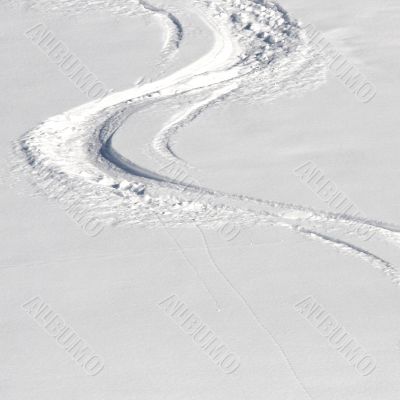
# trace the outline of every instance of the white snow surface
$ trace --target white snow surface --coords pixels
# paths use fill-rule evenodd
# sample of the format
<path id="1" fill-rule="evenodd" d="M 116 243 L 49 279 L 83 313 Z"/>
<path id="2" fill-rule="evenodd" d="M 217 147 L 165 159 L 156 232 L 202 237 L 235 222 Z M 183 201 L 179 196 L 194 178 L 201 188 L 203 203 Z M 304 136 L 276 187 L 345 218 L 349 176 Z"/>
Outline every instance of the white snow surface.
<path id="1" fill-rule="evenodd" d="M 195 12 L 214 35 L 214 42 L 210 51 L 189 65 L 156 81 L 110 95 L 101 100 L 85 104 L 49 119 L 20 139 L 15 147 L 20 159 L 16 170 L 28 172 L 44 184 L 50 180 L 53 184 L 51 189 L 57 191 L 59 178 L 63 177 L 62 186 L 68 185 L 71 191 L 80 193 L 83 203 L 96 218 L 113 225 L 140 224 L 148 226 L 191 224 L 204 227 L 212 227 L 216 220 L 238 224 L 244 228 L 258 224 L 274 224 L 296 230 L 300 233 L 366 260 L 373 266 L 381 269 L 396 283 L 400 282 L 399 270 L 389 261 L 358 245 L 363 236 L 356 232 L 348 231 L 348 227 L 357 222 L 386 240 L 398 243 L 400 228 L 392 224 L 345 215 L 315 211 L 305 207 L 220 192 L 216 190 L 189 186 L 171 177 L 162 177 L 155 171 L 143 171 L 112 149 L 112 137 L 127 117 L 141 110 L 166 100 L 170 102 L 183 97 L 189 105 L 172 116 L 153 142 L 154 152 L 165 160 L 183 164 L 170 150 L 169 136 L 189 120 L 193 120 L 204 109 L 217 102 L 230 100 L 253 101 L 262 98 L 270 100 L 282 95 L 313 88 L 322 83 L 326 70 L 321 57 L 313 48 L 299 25 L 276 3 L 249 0 L 245 1 L 197 2 L 189 8 L 185 5 L 182 12 Z M 157 13 L 170 13 L 166 9 L 140 2 L 144 9 Z M 70 10 L 75 10 L 73 2 L 65 5 Z M 354 235 L 354 243 L 346 237 Z M 131 184 L 120 186 L 127 181 Z"/>
<path id="2" fill-rule="evenodd" d="M 380 270 L 393 286 L 400 284 L 400 270 L 393 255 L 400 244 L 400 228 L 395 221 L 380 221 L 373 218 L 360 218 L 312 208 L 302 204 L 285 203 L 271 198 L 254 198 L 242 193 L 236 194 L 181 181 L 173 175 L 143 166 L 113 147 L 113 140 L 126 122 L 147 111 L 161 109 L 168 115 L 151 140 L 151 154 L 159 164 L 174 164 L 190 171 L 191 162 L 178 157 L 173 149 L 178 131 L 187 127 L 206 110 L 227 103 L 249 104 L 261 101 L 267 103 L 286 96 L 300 97 L 326 83 L 327 69 L 323 57 L 310 44 L 301 25 L 278 4 L 261 0 L 179 1 L 57 1 L 24 1 L 16 6 L 40 12 L 79 15 L 100 9 L 122 16 L 150 15 L 159 18 L 166 32 L 159 62 L 160 72 L 152 81 L 140 83 L 131 88 L 111 94 L 100 101 L 89 102 L 48 119 L 25 134 L 14 143 L 13 173 L 16 180 L 21 175 L 27 176 L 35 184 L 41 186 L 50 198 L 57 197 L 57 193 L 67 185 L 68 190 L 79 195 L 81 202 L 91 215 L 111 226 L 142 226 L 148 228 L 171 227 L 212 229 L 216 221 L 235 223 L 243 229 L 253 227 L 281 232 L 276 237 L 294 234 L 313 243 L 320 249 L 331 249 L 348 258 Z M 198 19 L 200 25 L 213 36 L 213 41 L 205 53 L 172 72 L 167 72 L 180 52 L 191 26 L 186 25 L 189 17 Z M 294 389 L 292 396 L 283 390 L 269 394 L 272 399 L 294 398 L 318 399 L 318 384 L 306 385 L 298 374 L 298 365 L 294 366 L 272 334 L 268 333 L 286 366 Z M 367 242 L 358 232 L 351 229 L 354 223 L 369 230 L 375 235 Z M 360 391 L 349 398 L 358 399 Z M 205 246 L 209 252 L 207 241 L 203 235 Z M 171 400 L 180 397 L 173 393 Z M 349 392 L 358 392 L 353 386 Z"/>

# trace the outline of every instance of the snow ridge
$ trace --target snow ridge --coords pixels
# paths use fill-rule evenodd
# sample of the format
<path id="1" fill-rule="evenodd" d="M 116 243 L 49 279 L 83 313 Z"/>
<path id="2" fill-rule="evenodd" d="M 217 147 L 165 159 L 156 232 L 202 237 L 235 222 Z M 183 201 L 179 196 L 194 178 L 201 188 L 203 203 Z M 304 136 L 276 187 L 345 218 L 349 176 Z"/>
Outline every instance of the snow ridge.
<path id="1" fill-rule="evenodd" d="M 198 0 L 191 4 L 181 4 L 183 12 L 196 13 L 214 36 L 214 44 L 209 53 L 173 74 L 150 83 L 107 96 L 100 102 L 91 102 L 49 119 L 22 137 L 16 144 L 18 170 L 42 182 L 52 182 L 51 191 L 57 190 L 57 177 L 62 176 L 69 184 L 69 189 L 80 194 L 83 204 L 99 219 L 111 225 L 140 225 L 147 226 L 193 224 L 203 227 L 212 227 L 215 221 L 236 223 L 244 228 L 258 224 L 267 224 L 292 229 L 313 238 L 320 237 L 327 244 L 353 255 L 387 271 L 394 282 L 398 283 L 396 267 L 368 251 L 350 242 L 359 240 L 345 231 L 357 218 L 321 212 L 299 206 L 229 194 L 177 181 L 173 178 L 143 169 L 112 149 L 112 138 L 126 119 L 141 110 L 163 101 L 173 101 L 183 96 L 191 100 L 186 107 L 173 115 L 153 141 L 153 151 L 162 160 L 183 163 L 173 152 L 171 142 L 175 133 L 207 108 L 227 98 L 238 101 L 269 101 L 281 95 L 300 94 L 321 84 L 324 80 L 326 72 L 322 57 L 314 51 L 301 27 L 276 3 L 260 0 L 220 0 L 214 1 Z M 184 38 L 185 26 L 166 8 L 146 2 L 100 0 L 84 3 L 72 0 L 60 3 L 49 0 L 44 2 L 52 9 L 71 12 L 86 12 L 93 7 L 109 8 L 115 12 L 134 15 L 138 8 L 167 16 L 168 30 L 173 24 L 175 32 L 167 47 L 170 53 L 176 51 Z M 400 228 L 375 221 L 356 221 L 372 228 L 381 239 L 399 243 Z M 346 238 L 340 246 L 333 233 Z M 37 7 L 40 2 L 33 2 L 31 7 Z"/>

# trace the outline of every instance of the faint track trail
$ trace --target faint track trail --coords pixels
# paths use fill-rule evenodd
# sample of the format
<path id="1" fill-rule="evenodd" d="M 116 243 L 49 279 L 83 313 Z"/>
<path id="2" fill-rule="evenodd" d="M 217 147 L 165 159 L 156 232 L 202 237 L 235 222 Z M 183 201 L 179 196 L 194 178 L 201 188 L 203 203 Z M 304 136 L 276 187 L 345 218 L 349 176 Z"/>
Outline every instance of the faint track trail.
<path id="1" fill-rule="evenodd" d="M 313 50 L 300 26 L 276 3 L 252 0 L 198 0 L 191 3 L 176 0 L 173 6 L 188 14 L 193 13 L 214 36 L 213 44 L 207 54 L 166 77 L 108 96 L 101 101 L 88 103 L 51 118 L 23 136 L 16 144 L 18 171 L 34 178 L 40 169 L 41 179 L 52 181 L 59 175 L 68 179 L 70 189 L 81 194 L 82 203 L 98 218 L 111 225 L 142 225 L 148 227 L 164 226 L 218 308 L 221 308 L 216 297 L 205 284 L 197 268 L 192 264 L 179 244 L 170 234 L 168 228 L 183 225 L 197 226 L 201 234 L 210 259 L 218 272 L 247 308 L 257 323 L 269 336 L 280 353 L 297 384 L 307 398 L 312 399 L 285 351 L 270 330 L 258 317 L 251 305 L 215 262 L 203 230 L 210 228 L 215 220 L 228 221 L 246 227 L 256 224 L 282 227 L 332 247 L 347 255 L 355 257 L 382 271 L 396 284 L 400 283 L 399 270 L 394 264 L 366 249 L 370 244 L 359 245 L 357 234 L 349 235 L 345 230 L 355 222 L 371 228 L 375 232 L 374 239 L 400 245 L 400 227 L 376 221 L 367 221 L 295 205 L 231 194 L 194 185 L 187 185 L 183 182 L 135 164 L 113 148 L 113 137 L 128 118 L 134 117 L 137 112 L 159 104 L 183 105 L 177 112 L 175 107 L 171 117 L 158 132 L 152 143 L 154 154 L 161 160 L 187 166 L 174 152 L 172 142 L 175 133 L 211 106 L 227 100 L 238 101 L 272 100 L 279 96 L 307 91 L 323 83 L 326 71 L 322 57 Z M 135 11 L 140 4 L 146 10 L 166 17 L 168 34 L 162 58 L 165 64 L 178 54 L 185 36 L 185 23 L 165 6 L 141 0 L 133 4 Z M 128 2 L 103 1 L 121 11 L 127 6 Z"/>
<path id="2" fill-rule="evenodd" d="M 314 399 L 310 393 L 303 383 L 298 374 L 286 351 L 266 324 L 261 321 L 251 304 L 248 301 L 243 295 L 235 286 L 232 282 L 218 265 L 213 256 L 211 252 L 205 235 L 201 228 L 197 227 L 202 237 L 204 245 L 207 251 L 208 255 L 214 266 L 220 275 L 228 285 L 233 292 L 237 295 L 248 310 L 257 324 L 262 330 L 266 332 L 282 356 L 286 364 L 296 381 L 302 391 L 306 394 L 308 399 Z"/>

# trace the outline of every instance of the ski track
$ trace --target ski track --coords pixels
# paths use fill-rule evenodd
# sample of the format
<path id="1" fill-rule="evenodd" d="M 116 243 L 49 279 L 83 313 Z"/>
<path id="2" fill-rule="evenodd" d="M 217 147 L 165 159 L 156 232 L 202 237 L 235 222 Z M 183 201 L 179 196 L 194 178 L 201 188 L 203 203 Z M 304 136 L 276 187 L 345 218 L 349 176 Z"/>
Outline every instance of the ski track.
<path id="1" fill-rule="evenodd" d="M 97 218 L 113 226 L 124 225 L 163 226 L 219 308 L 218 301 L 203 282 L 199 272 L 167 229 L 184 224 L 196 226 L 200 230 L 208 255 L 214 266 L 244 303 L 262 329 L 266 330 L 282 355 L 291 372 L 307 398 L 312 398 L 298 376 L 285 351 L 268 328 L 260 320 L 250 305 L 215 262 L 203 230 L 212 228 L 215 221 L 237 223 L 245 228 L 257 224 L 285 228 L 361 260 L 382 271 L 396 284 L 400 283 L 399 269 L 393 264 L 365 248 L 378 240 L 400 245 L 400 227 L 393 224 L 324 212 L 297 205 L 226 193 L 186 183 L 170 176 L 140 167 L 117 152 L 112 145 L 113 136 L 128 118 L 133 117 L 137 112 L 162 104 L 185 104 L 174 112 L 152 141 L 152 155 L 160 161 L 188 168 L 189 164 L 173 152 L 173 139 L 175 134 L 208 108 L 224 101 L 270 101 L 279 96 L 311 90 L 324 82 L 327 69 L 321 56 L 312 49 L 300 25 L 290 17 L 278 4 L 261 0 L 195 0 L 189 6 L 177 2 L 173 7 L 181 7 L 180 12 L 195 13 L 214 36 L 214 45 L 207 54 L 172 74 L 118 93 L 110 94 L 101 101 L 88 103 L 47 120 L 15 142 L 15 173 L 27 175 L 38 185 L 45 186 L 49 197 L 54 197 L 67 181 L 71 191 L 79 194 L 83 205 Z M 171 10 L 144 0 L 133 1 L 105 0 L 82 2 L 71 0 L 59 3 L 53 0 L 29 2 L 31 8 L 67 12 L 86 12 L 99 7 L 124 15 L 152 13 L 159 15 L 166 21 L 167 36 L 160 64 L 161 69 L 176 56 L 185 37 L 185 26 Z M 374 238 L 360 245 L 360 234 L 345 231 L 355 223 L 374 232 Z"/>

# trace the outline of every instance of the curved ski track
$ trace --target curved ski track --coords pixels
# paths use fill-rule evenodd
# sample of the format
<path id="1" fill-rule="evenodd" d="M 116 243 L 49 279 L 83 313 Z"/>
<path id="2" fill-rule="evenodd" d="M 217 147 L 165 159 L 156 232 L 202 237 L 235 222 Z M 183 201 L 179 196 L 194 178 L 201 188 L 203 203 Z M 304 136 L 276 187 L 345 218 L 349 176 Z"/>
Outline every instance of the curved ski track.
<path id="1" fill-rule="evenodd" d="M 258 99 L 271 100 L 278 96 L 310 90 L 323 83 L 326 69 L 320 55 L 314 52 L 300 26 L 276 3 L 252 0 L 221 0 L 210 2 L 198 0 L 191 9 L 183 7 L 185 12 L 196 14 L 214 35 L 214 44 L 208 53 L 189 65 L 170 75 L 128 90 L 110 95 L 99 102 L 91 102 L 49 119 L 22 137 L 17 143 L 19 172 L 25 172 L 39 180 L 56 182 L 58 176 L 66 177 L 72 190 L 80 193 L 83 202 L 96 216 L 113 225 L 128 224 L 140 224 L 148 226 L 191 224 L 203 228 L 210 228 L 215 221 L 230 221 L 246 227 L 256 224 L 266 224 L 291 230 L 310 239 L 332 247 L 347 255 L 355 257 L 382 271 L 396 284 L 400 284 L 400 274 L 397 266 L 368 249 L 377 241 L 400 245 L 400 227 L 382 222 L 324 212 L 301 206 L 225 193 L 180 181 L 173 177 L 140 167 L 117 152 L 112 146 L 112 138 L 122 124 L 137 112 L 166 103 L 182 105 L 162 127 L 152 142 L 153 155 L 158 161 L 167 162 L 186 168 L 188 164 L 173 153 L 171 141 L 177 131 L 209 107 L 228 99 L 242 101 Z M 168 19 L 169 31 L 173 27 L 175 31 L 170 33 L 166 45 L 166 60 L 176 55 L 185 36 L 185 25 L 174 13 L 143 0 L 139 3 L 148 11 L 159 14 Z M 348 233 L 346 229 L 355 224 L 370 229 L 375 235 L 369 242 L 362 242 L 357 233 Z M 311 397 L 290 365 L 293 374 L 309 398 Z"/>

